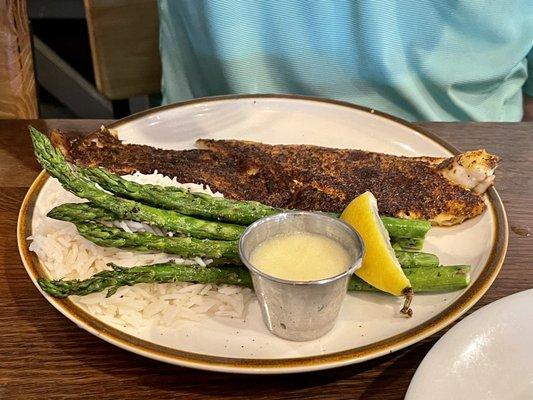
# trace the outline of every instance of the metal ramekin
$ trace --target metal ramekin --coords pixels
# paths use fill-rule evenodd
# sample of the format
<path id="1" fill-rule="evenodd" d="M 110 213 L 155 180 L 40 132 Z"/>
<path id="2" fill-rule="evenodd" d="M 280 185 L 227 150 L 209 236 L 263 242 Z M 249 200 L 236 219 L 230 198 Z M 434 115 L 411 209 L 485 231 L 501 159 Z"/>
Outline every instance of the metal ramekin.
<path id="1" fill-rule="evenodd" d="M 260 303 L 264 321 L 270 331 L 276 335 L 288 340 L 301 341 L 316 339 L 332 329 L 347 291 L 348 281 L 355 270 L 361 266 L 364 249 L 363 243 L 358 233 L 350 226 L 339 219 L 316 213 L 306 212 L 285 212 L 261 219 L 249 226 L 240 238 L 239 251 L 241 259 L 250 271 L 255 291 Z M 258 269 L 249 261 L 251 253 L 260 243 L 273 236 L 280 234 L 288 234 L 294 232 L 306 232 L 324 235 L 340 243 L 349 253 L 351 261 L 346 270 L 339 275 L 315 281 L 291 281 L 271 276 Z"/>

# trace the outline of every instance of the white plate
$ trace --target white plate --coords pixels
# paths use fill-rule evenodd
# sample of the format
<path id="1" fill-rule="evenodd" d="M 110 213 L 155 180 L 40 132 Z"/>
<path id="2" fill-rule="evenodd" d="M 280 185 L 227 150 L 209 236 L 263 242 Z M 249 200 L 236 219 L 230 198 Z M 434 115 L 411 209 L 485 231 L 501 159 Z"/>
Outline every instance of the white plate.
<path id="1" fill-rule="evenodd" d="M 421 363 L 409 387 L 406 400 L 503 400 L 533 400 L 533 290 L 528 290 L 501 299 L 478 310 L 456 325 L 437 342 Z"/>
<path id="2" fill-rule="evenodd" d="M 402 300 L 383 294 L 350 293 L 344 304 L 336 328 L 319 340 L 303 343 L 285 341 L 268 333 L 262 321 L 257 303 L 252 303 L 245 322 L 226 319 L 208 319 L 195 326 L 172 330 L 156 328 L 138 330 L 112 327 L 88 314 L 70 300 L 59 300 L 43 294 L 55 307 L 80 326 L 114 344 L 143 355 L 171 363 L 205 369 L 230 372 L 259 373 L 300 372 L 334 367 L 367 360 L 399 349 L 416 342 L 448 325 L 476 302 L 489 287 L 501 267 L 507 244 L 507 224 L 503 207 L 495 190 L 491 189 L 487 197 L 488 209 L 483 215 L 456 227 L 431 229 L 424 250 L 438 254 L 443 264 L 472 264 L 472 284 L 465 290 L 451 293 L 416 296 L 413 306 L 415 313 L 413 318 L 407 319 L 397 316 Z M 266 95 L 200 99 L 152 110 L 132 116 L 110 125 L 124 141 L 171 149 L 193 148 L 196 138 L 224 138 L 247 139 L 269 143 L 303 143 L 334 147 L 363 149 L 409 156 L 450 156 L 457 150 L 432 135 L 393 117 L 345 103 L 326 100 L 291 96 L 270 96 Z M 24 263 L 33 280 L 44 273 L 36 259 L 27 249 L 26 237 L 30 234 L 33 207 L 46 192 L 54 190 L 54 182 L 43 174 L 36 181 L 28 193 L 19 217 L 19 246 Z"/>

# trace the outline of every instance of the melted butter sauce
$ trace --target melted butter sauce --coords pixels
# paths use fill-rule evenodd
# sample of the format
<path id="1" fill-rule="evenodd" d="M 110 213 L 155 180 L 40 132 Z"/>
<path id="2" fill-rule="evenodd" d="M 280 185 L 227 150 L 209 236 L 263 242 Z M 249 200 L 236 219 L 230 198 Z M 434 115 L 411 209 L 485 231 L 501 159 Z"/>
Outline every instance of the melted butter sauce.
<path id="1" fill-rule="evenodd" d="M 338 242 L 325 236 L 306 232 L 296 232 L 294 233 L 277 235 L 264 241 L 251 252 L 250 261 L 256 268 L 271 276 L 287 280 L 298 281 L 308 281 L 324 279 L 335 276 L 343 272 L 349 267 L 350 259 L 348 252 Z"/>

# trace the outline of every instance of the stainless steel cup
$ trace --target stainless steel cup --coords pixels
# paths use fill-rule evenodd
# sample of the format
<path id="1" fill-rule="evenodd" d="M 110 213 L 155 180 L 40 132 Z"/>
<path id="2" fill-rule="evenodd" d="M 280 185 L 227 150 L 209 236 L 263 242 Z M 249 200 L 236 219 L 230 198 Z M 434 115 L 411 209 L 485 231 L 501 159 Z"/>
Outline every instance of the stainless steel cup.
<path id="1" fill-rule="evenodd" d="M 285 339 L 296 341 L 305 341 L 318 338 L 332 329 L 347 291 L 348 281 L 355 270 L 360 267 L 364 250 L 363 242 L 357 232 L 350 226 L 338 219 L 321 214 L 306 212 L 286 212 L 261 219 L 249 226 L 240 238 L 239 249 L 241 259 L 250 271 L 253 281 L 254 289 L 260 303 L 265 324 L 272 333 Z M 340 243 L 349 253 L 351 261 L 344 272 L 336 276 L 316 281 L 289 281 L 271 276 L 258 269 L 249 261 L 252 251 L 261 243 L 273 235 L 306 232 L 324 235 Z M 328 262 L 326 257 L 323 262 Z"/>

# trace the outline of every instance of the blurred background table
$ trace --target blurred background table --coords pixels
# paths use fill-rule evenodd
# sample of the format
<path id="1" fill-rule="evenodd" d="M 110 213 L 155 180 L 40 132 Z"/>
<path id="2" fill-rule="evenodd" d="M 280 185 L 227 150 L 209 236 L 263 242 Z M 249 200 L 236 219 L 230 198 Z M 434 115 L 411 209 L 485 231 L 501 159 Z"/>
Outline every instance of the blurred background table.
<path id="1" fill-rule="evenodd" d="M 16 236 L 17 215 L 24 195 L 40 169 L 32 153 L 27 127 L 30 123 L 43 130 L 55 128 L 76 132 L 89 132 L 110 120 L 0 120 L 0 219 L 4 222 L 0 227 L 0 366 L 0 399 L 121 398 L 253 399 L 279 398 L 288 399 L 306 398 L 349 399 L 402 399 L 417 367 L 431 347 L 445 330 L 399 352 L 360 364 L 325 371 L 287 376 L 244 376 L 205 372 L 168 365 L 127 352 L 104 342 L 77 327 L 53 308 L 40 294 L 27 275 L 18 255 Z M 496 185 L 506 208 L 511 229 L 509 247 L 505 263 L 496 281 L 474 308 L 478 308 L 510 294 L 533 287 L 533 236 L 524 235 L 528 228 L 533 228 L 533 123 L 423 123 L 418 124 L 461 149 L 484 148 L 503 157 L 503 162 L 497 173 Z"/>

